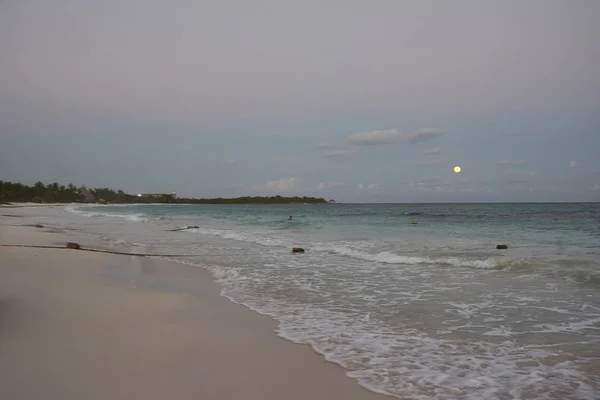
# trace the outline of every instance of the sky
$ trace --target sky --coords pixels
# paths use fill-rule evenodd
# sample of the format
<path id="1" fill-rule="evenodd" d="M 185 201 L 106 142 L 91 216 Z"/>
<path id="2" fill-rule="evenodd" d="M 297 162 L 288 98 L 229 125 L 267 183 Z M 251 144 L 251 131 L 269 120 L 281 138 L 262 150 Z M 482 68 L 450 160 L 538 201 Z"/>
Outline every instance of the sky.
<path id="1" fill-rule="evenodd" d="M 425 0 L 215 1 L 185 0 L 0 0 L 0 180 L 32 184 L 38 180 L 119 189 L 129 192 L 176 192 L 179 196 L 228 197 L 264 195 L 315 196 L 349 202 L 600 201 L 600 0 L 459 0 L 450 2 Z"/>

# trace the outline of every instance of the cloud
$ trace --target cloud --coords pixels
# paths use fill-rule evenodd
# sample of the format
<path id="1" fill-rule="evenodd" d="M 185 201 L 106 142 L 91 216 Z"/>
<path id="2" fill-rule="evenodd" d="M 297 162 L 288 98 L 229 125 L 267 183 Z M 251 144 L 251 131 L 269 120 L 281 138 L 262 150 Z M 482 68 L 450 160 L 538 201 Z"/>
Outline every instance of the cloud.
<path id="1" fill-rule="evenodd" d="M 347 140 L 352 144 L 361 145 L 370 145 L 393 144 L 401 142 L 406 142 L 413 144 L 428 141 L 447 133 L 447 130 L 429 128 L 427 129 L 422 129 L 412 133 L 402 133 L 395 129 L 381 130 L 377 130 L 369 132 L 355 133 L 349 136 Z"/>
<path id="2" fill-rule="evenodd" d="M 590 170 L 591 172 L 591 173 L 595 174 L 600 175 L 600 168 L 595 168 Z"/>
<path id="3" fill-rule="evenodd" d="M 339 182 L 321 182 L 318 186 L 317 184 L 317 189 L 321 190 L 326 189 L 330 189 L 341 188 L 346 186 L 346 184 Z"/>
<path id="4" fill-rule="evenodd" d="M 440 153 L 441 152 L 439 147 L 437 147 L 430 149 L 426 149 L 423 151 L 423 155 L 439 155 Z"/>
<path id="5" fill-rule="evenodd" d="M 575 168 L 577 165 L 576 161 L 570 161 L 569 163 L 569 167 L 571 168 Z"/>
<path id="6" fill-rule="evenodd" d="M 529 161 L 525 160 L 500 160 L 496 162 L 497 165 L 514 166 L 523 165 L 527 163 Z"/>
<path id="7" fill-rule="evenodd" d="M 356 150 L 350 149 L 352 150 L 338 150 L 330 152 L 325 155 L 326 158 L 333 159 L 337 159 L 339 160 L 352 158 L 358 154 L 357 150 Z"/>
<path id="8" fill-rule="evenodd" d="M 423 178 L 415 180 L 411 180 L 406 183 L 409 188 L 414 189 L 427 191 L 431 190 L 432 191 L 439 191 L 444 189 L 447 184 L 439 177 L 431 177 L 427 178 Z"/>
<path id="9" fill-rule="evenodd" d="M 361 184 L 357 184 L 358 191 L 359 190 L 371 190 L 378 189 L 381 187 L 380 185 L 375 183 L 367 184 L 359 183 Z"/>
<path id="10" fill-rule="evenodd" d="M 391 144 L 399 142 L 403 138 L 403 134 L 394 129 L 389 130 L 377 130 L 369 132 L 359 133 L 354 133 L 348 137 L 348 141 L 353 144 L 362 145 L 370 145 Z"/>
<path id="11" fill-rule="evenodd" d="M 428 141 L 445 134 L 449 131 L 442 129 L 428 128 L 426 129 L 422 129 L 411 134 L 407 135 L 407 141 L 412 144 Z"/>
<path id="12" fill-rule="evenodd" d="M 595 184 L 592 186 L 592 190 L 595 191 L 600 191 L 600 184 Z"/>
<path id="13" fill-rule="evenodd" d="M 445 164 L 443 161 L 431 161 L 427 162 L 420 162 L 417 164 L 418 166 L 429 167 L 441 166 Z"/>
<path id="14" fill-rule="evenodd" d="M 484 191 L 488 192 L 492 190 L 488 182 L 482 181 L 477 181 L 469 178 L 451 179 L 443 179 L 439 177 L 428 177 L 400 182 L 399 184 L 417 192 L 458 193 L 456 192 L 471 193 L 478 191 Z"/>
<path id="15" fill-rule="evenodd" d="M 422 178 L 414 180 L 410 180 L 402 183 L 412 189 L 424 190 L 427 191 L 431 190 L 434 191 L 438 191 L 442 190 L 448 186 L 448 182 L 444 181 L 439 177 L 425 177 L 427 178 Z"/>
<path id="16" fill-rule="evenodd" d="M 286 192 L 295 191 L 299 191 L 299 183 L 297 178 L 282 178 L 278 180 L 269 181 L 265 184 L 266 188 L 275 191 Z"/>
<path id="17" fill-rule="evenodd" d="M 225 160 L 223 163 L 223 165 L 234 165 L 238 162 L 236 160 L 230 159 L 229 160 Z"/>

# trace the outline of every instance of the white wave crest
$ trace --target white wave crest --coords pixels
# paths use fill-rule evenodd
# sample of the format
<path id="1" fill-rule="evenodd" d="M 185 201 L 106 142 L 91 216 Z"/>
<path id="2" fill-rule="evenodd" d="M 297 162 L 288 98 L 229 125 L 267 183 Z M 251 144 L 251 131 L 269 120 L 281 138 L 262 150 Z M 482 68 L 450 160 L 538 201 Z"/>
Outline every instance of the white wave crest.
<path id="1" fill-rule="evenodd" d="M 205 228 L 199 228 L 195 229 L 191 229 L 188 231 L 201 234 L 221 237 L 227 239 L 245 242 L 258 244 L 266 246 L 277 247 L 290 245 L 285 241 L 280 239 L 249 233 L 245 233 L 228 230 Z"/>
<path id="2" fill-rule="evenodd" d="M 363 251 L 358 248 L 354 249 L 345 245 L 337 245 L 324 246 L 320 245 L 309 246 L 310 251 L 333 253 L 338 255 L 366 261 L 377 262 L 387 264 L 393 264 L 416 265 L 420 264 L 443 265 L 481 269 L 498 269 L 509 270 L 513 268 L 518 268 L 529 267 L 535 264 L 532 260 L 520 259 L 506 259 L 491 257 L 484 259 L 471 259 L 456 257 L 427 257 L 402 255 L 390 252 L 382 252 L 374 254 Z M 226 239 L 258 244 L 271 247 L 276 247 L 291 246 L 292 243 L 281 238 L 276 238 L 254 233 L 246 233 L 224 229 L 201 228 L 187 230 L 190 232 L 220 237 Z"/>
<path id="3" fill-rule="evenodd" d="M 218 266 L 214 266 L 212 269 L 213 276 L 218 280 L 216 281 L 223 281 L 236 280 L 239 276 L 239 272 L 237 269 L 233 268 L 229 268 Z"/>
<path id="4" fill-rule="evenodd" d="M 354 250 L 344 246 L 331 246 L 329 247 L 317 247 L 313 250 L 333 253 L 361 260 L 378 262 L 388 264 L 398 264 L 415 265 L 419 264 L 446 265 L 483 269 L 509 269 L 515 267 L 521 267 L 533 265 L 532 260 L 510 259 L 503 259 L 491 257 L 482 260 L 461 258 L 457 257 L 432 257 L 406 256 L 397 254 L 390 252 L 382 252 L 375 254 L 368 253 L 358 250 Z"/>
<path id="5" fill-rule="evenodd" d="M 409 328 L 402 328 L 391 331 L 382 328 L 368 318 L 349 317 L 344 313 L 329 311 L 305 304 L 270 302 L 250 294 L 240 281 L 226 281 L 223 295 L 234 302 L 244 305 L 260 313 L 272 316 L 279 322 L 278 335 L 295 343 L 308 344 L 326 359 L 352 370 L 346 374 L 357 380 L 359 384 L 374 392 L 403 398 L 444 400 L 457 398 L 472 399 L 499 399 L 513 397 L 552 399 L 555 393 L 568 393 L 568 398 L 595 399 L 596 391 L 589 379 L 580 371 L 577 361 L 567 358 L 563 362 L 552 365 L 540 363 L 527 363 L 523 361 L 538 360 L 559 355 L 556 351 L 537 348 L 525 349 L 510 341 L 494 343 L 476 342 L 456 342 L 429 336 Z"/>
<path id="6" fill-rule="evenodd" d="M 135 214 L 119 214 L 88 211 L 86 211 L 76 206 L 68 206 L 70 207 L 65 207 L 65 211 L 70 212 L 77 215 L 88 217 L 102 217 L 117 218 L 124 219 L 131 222 L 145 222 L 149 220 L 146 215 L 141 213 Z"/>

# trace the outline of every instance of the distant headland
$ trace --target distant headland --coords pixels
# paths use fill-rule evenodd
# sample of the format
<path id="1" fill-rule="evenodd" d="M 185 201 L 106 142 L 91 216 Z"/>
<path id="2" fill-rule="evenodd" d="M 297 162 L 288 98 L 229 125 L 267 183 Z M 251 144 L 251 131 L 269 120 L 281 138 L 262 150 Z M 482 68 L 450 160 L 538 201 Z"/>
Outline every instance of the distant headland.
<path id="1" fill-rule="evenodd" d="M 311 197 L 304 197 L 264 196 L 247 196 L 235 198 L 178 198 L 175 193 L 150 193 L 128 194 L 120 190 L 115 190 L 107 188 L 88 188 L 84 186 L 78 187 L 72 184 L 62 185 L 55 182 L 47 185 L 41 182 L 37 182 L 32 187 L 19 183 L 0 181 L 0 204 L 7 203 L 29 202 L 34 203 L 86 203 L 109 204 L 209 204 L 322 204 L 337 203 L 333 200 L 327 200 L 323 198 Z"/>

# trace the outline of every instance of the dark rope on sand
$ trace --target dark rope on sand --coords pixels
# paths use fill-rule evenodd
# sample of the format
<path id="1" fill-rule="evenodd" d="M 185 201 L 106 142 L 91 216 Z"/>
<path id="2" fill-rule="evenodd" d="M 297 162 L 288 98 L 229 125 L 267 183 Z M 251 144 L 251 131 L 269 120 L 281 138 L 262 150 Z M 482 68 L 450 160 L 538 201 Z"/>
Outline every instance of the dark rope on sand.
<path id="1" fill-rule="evenodd" d="M 187 226 L 187 227 L 172 229 L 166 230 L 172 232 L 178 231 L 182 231 L 192 229 L 199 229 L 199 226 Z"/>
<path id="2" fill-rule="evenodd" d="M 122 255 L 134 256 L 147 257 L 194 257 L 205 256 L 207 255 L 193 254 L 157 254 L 135 253 L 129 253 L 116 251 L 97 249 L 92 249 L 80 247 L 78 248 L 73 248 L 61 246 L 34 245 L 6 244 L 2 244 L 0 247 L 15 247 L 32 248 L 55 249 L 69 249 L 83 251 L 103 253 Z"/>

